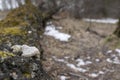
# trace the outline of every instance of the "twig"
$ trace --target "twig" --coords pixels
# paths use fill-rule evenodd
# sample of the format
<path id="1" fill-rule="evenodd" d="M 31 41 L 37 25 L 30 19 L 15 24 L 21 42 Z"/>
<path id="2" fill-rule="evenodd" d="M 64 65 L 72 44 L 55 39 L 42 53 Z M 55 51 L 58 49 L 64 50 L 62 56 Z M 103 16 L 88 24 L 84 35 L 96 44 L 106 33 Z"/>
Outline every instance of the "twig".
<path id="1" fill-rule="evenodd" d="M 82 78 L 86 80 L 88 80 L 88 78 L 82 75 L 77 74 L 73 73 L 69 72 L 71 73 L 68 73 L 69 75 Z"/>

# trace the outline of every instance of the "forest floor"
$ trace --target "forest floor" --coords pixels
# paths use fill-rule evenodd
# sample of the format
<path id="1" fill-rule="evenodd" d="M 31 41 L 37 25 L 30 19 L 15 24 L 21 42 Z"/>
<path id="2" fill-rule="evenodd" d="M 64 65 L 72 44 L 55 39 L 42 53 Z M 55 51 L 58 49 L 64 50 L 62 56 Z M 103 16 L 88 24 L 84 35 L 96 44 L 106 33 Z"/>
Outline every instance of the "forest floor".
<path id="1" fill-rule="evenodd" d="M 111 50 L 109 46 L 105 43 L 107 37 L 112 34 L 116 27 L 116 24 L 110 24 L 98 23 L 94 23 L 86 22 L 82 20 L 79 20 L 68 18 L 64 19 L 62 19 L 55 21 L 53 20 L 52 22 L 60 32 L 66 33 L 71 35 L 71 38 L 66 42 L 58 40 L 53 37 L 45 35 L 44 36 L 42 42 L 42 46 L 44 50 L 44 56 L 45 60 L 43 62 L 43 66 L 46 71 L 51 75 L 57 79 L 55 80 L 119 80 L 120 78 L 120 52 L 117 48 L 116 50 Z M 0 17 L 0 18 L 4 18 L 5 15 L 1 16 Z M 2 14 L 1 12 L 0 15 Z M 88 28 L 89 26 L 89 30 Z"/>
<path id="2" fill-rule="evenodd" d="M 71 35 L 71 37 L 68 42 L 63 42 L 56 39 L 50 36 L 44 36 L 43 43 L 44 44 L 43 47 L 45 51 L 44 53 L 45 55 L 46 61 L 42 62 L 44 63 L 44 67 L 49 73 L 50 74 L 57 78 L 57 80 L 119 80 L 120 78 L 120 74 L 119 70 L 120 60 L 119 61 L 120 56 L 117 54 L 119 54 L 119 50 L 110 50 L 110 48 L 105 42 L 106 38 L 110 35 L 112 34 L 116 27 L 116 24 L 110 24 L 98 23 L 94 23 L 86 22 L 82 20 L 78 20 L 69 18 L 65 19 L 62 19 L 58 21 L 53 21 L 53 24 L 56 25 L 56 29 L 58 25 L 59 32 L 60 31 Z M 62 27 L 60 30 L 59 27 Z M 89 26 L 89 30 L 88 28 Z"/>

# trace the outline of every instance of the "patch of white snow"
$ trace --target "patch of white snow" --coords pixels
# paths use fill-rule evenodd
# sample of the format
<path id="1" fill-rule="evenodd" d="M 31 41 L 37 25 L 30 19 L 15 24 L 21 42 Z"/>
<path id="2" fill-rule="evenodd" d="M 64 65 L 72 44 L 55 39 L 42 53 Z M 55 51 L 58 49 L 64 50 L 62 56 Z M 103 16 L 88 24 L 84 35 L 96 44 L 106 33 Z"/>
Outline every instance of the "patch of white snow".
<path id="1" fill-rule="evenodd" d="M 75 70 L 76 71 L 83 72 L 83 73 L 87 71 L 86 69 L 81 68 L 77 67 L 73 64 L 67 63 L 67 66 L 70 67 L 70 68 Z"/>
<path id="2" fill-rule="evenodd" d="M 105 74 L 105 72 L 101 71 L 99 71 L 99 74 Z"/>
<path id="3" fill-rule="evenodd" d="M 53 58 L 55 61 L 62 62 L 66 63 L 67 62 L 63 59 L 57 59 L 54 55 Z"/>
<path id="4" fill-rule="evenodd" d="M 116 53 L 117 51 L 120 57 L 120 49 L 115 49 Z"/>
<path id="5" fill-rule="evenodd" d="M 113 19 L 109 18 L 105 19 L 89 19 L 85 18 L 87 19 L 83 19 L 84 21 L 91 22 L 104 23 L 109 23 L 114 24 L 118 22 L 118 19 Z"/>
<path id="6" fill-rule="evenodd" d="M 66 80 L 68 78 L 65 76 L 60 76 L 60 80 Z"/>
<path id="7" fill-rule="evenodd" d="M 66 56 L 63 58 L 67 59 L 71 57 Z"/>
<path id="8" fill-rule="evenodd" d="M 95 78 L 99 76 L 100 75 L 102 75 L 106 73 L 102 71 L 97 72 L 99 73 L 93 73 L 89 74 L 90 77 Z"/>
<path id="9" fill-rule="evenodd" d="M 96 73 L 92 73 L 90 74 L 89 75 L 89 76 L 95 78 L 99 76 L 100 75 Z"/>
<path id="10" fill-rule="evenodd" d="M 56 61 L 64 63 L 69 67 L 74 70 L 77 71 L 82 72 L 86 72 L 88 70 L 78 67 L 75 66 L 75 65 L 68 62 L 63 59 L 58 59 L 54 56 L 53 55 L 53 59 Z"/>
<path id="11" fill-rule="evenodd" d="M 81 66 L 91 64 L 93 62 L 89 61 L 85 61 L 82 59 L 77 59 L 76 62 L 78 62 L 77 66 Z"/>
<path id="12" fill-rule="evenodd" d="M 96 62 L 100 62 L 100 59 L 95 59 Z"/>
<path id="13" fill-rule="evenodd" d="M 112 53 L 112 50 L 108 50 L 107 53 L 107 54 Z"/>
<path id="14" fill-rule="evenodd" d="M 63 33 L 62 33 L 57 30 L 56 29 L 54 25 L 48 25 L 47 27 L 46 25 L 45 33 L 43 34 L 48 35 L 54 37 L 54 38 L 59 40 L 62 41 L 68 41 L 71 36 L 71 35 Z M 50 22 L 49 24 L 51 24 Z"/>
<path id="15" fill-rule="evenodd" d="M 111 60 L 112 59 L 108 58 L 105 60 L 110 63 L 119 64 L 120 64 L 120 59 L 119 61 L 118 57 L 115 57 L 115 58 Z"/>

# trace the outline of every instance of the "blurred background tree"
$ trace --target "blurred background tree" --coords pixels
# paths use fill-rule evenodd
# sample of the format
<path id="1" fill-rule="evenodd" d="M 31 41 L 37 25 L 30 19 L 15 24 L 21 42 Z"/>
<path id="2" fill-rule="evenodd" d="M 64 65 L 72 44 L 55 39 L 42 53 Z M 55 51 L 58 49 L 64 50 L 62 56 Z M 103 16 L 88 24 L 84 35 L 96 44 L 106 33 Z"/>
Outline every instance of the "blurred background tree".
<path id="1" fill-rule="evenodd" d="M 29 0 L 27 1 L 32 1 L 33 4 L 37 6 L 42 4 L 42 8 L 43 10 L 50 9 L 54 8 L 61 5 L 65 5 L 64 6 L 61 10 L 60 12 L 63 13 L 65 12 L 67 17 L 68 13 L 70 17 L 80 18 L 85 17 L 89 18 L 91 16 L 93 18 L 106 18 L 104 17 L 118 18 L 120 11 L 120 0 Z M 25 0 L 0 0 L 0 9 L 1 11 L 10 10 L 18 7 L 25 4 Z"/>

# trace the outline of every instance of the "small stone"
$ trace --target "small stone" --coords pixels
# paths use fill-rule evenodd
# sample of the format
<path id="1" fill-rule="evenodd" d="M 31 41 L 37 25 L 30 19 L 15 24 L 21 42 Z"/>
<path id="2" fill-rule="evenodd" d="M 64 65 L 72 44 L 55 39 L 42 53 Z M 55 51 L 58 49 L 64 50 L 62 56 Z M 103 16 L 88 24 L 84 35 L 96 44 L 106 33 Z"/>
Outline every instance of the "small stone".
<path id="1" fill-rule="evenodd" d="M 29 34 L 33 33 L 31 32 L 33 31 L 28 31 Z"/>
<path id="2" fill-rule="evenodd" d="M 11 47 L 13 50 L 13 52 L 18 52 L 16 53 L 21 52 L 22 52 L 22 56 L 27 57 L 37 56 L 39 58 L 40 57 L 40 53 L 38 49 L 37 48 L 33 46 L 23 45 L 15 45 Z"/>
<path id="3" fill-rule="evenodd" d="M 18 78 L 18 74 L 17 76 L 16 72 L 12 72 L 14 73 L 11 73 L 11 76 L 14 78 L 12 79 L 17 79 Z"/>
<path id="4" fill-rule="evenodd" d="M 100 59 L 95 59 L 96 62 L 100 62 Z"/>

